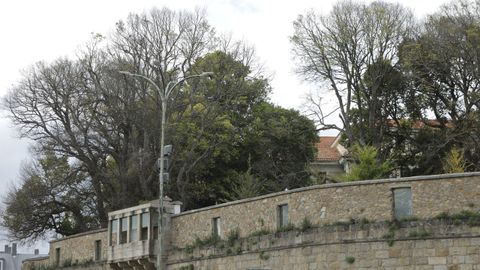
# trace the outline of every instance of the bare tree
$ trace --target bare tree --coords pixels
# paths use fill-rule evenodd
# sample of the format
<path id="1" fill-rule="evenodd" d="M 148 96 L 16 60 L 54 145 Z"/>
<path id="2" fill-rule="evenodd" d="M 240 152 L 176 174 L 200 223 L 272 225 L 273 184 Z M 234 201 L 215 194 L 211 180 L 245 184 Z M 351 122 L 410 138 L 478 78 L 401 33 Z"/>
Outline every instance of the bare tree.
<path id="1" fill-rule="evenodd" d="M 104 40 L 99 36 L 80 54 L 77 60 L 60 59 L 50 64 L 39 63 L 26 72 L 23 79 L 16 85 L 4 99 L 4 106 L 9 112 L 13 123 L 19 128 L 21 135 L 35 140 L 44 149 L 79 160 L 89 175 L 95 194 L 97 213 L 103 226 L 107 225 L 107 211 L 138 203 L 138 200 L 152 198 L 154 194 L 151 189 L 154 171 L 152 170 L 158 151 L 158 125 L 155 120 L 160 110 L 158 94 L 147 84 L 119 74 L 118 70 L 127 70 L 145 75 L 154 79 L 158 85 L 165 86 L 168 82 L 186 74 L 195 60 L 208 51 L 213 33 L 205 18 L 203 9 L 192 12 L 176 12 L 166 9 L 154 9 L 147 13 L 137 15 L 131 14 L 126 22 L 119 22 L 111 38 Z"/>
<path id="2" fill-rule="evenodd" d="M 383 104 L 377 101 L 382 98 L 385 78 L 391 74 L 398 62 L 397 50 L 402 41 L 409 36 L 414 24 L 412 13 L 398 4 L 393 4 L 382 2 L 374 2 L 368 5 L 349 1 L 341 1 L 336 4 L 328 15 L 321 15 L 311 12 L 304 15 L 300 15 L 294 23 L 294 35 L 290 38 L 293 45 L 293 53 L 298 61 L 296 70 L 300 77 L 308 81 L 321 84 L 329 89 L 335 96 L 338 103 L 338 108 L 342 126 L 334 125 L 325 125 L 324 114 L 320 109 L 318 99 L 310 99 L 322 128 L 332 128 L 344 131 L 349 140 L 365 145 L 371 140 L 378 141 L 379 137 L 377 130 L 378 121 L 377 114 Z M 375 70 L 375 74 L 371 74 L 369 83 L 364 78 L 369 68 L 378 63 L 385 63 L 384 68 Z M 360 129 L 355 135 L 354 126 L 355 120 L 368 129 Z"/>

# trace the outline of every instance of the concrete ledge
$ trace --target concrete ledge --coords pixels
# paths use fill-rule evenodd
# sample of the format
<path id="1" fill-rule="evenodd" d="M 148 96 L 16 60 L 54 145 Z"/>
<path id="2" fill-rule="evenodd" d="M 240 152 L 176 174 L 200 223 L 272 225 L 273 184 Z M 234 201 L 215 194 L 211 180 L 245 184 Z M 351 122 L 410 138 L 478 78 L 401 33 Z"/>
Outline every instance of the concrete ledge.
<path id="1" fill-rule="evenodd" d="M 48 260 L 49 258 L 49 256 L 40 256 L 42 257 L 37 257 L 25 259 L 24 258 L 23 262 L 32 262 L 37 261 Z"/>

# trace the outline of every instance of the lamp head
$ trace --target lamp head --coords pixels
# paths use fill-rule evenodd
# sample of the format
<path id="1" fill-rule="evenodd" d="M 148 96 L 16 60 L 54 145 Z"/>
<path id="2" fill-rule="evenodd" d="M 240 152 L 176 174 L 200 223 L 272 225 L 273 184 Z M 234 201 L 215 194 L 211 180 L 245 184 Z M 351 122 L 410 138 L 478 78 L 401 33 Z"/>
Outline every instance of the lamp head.
<path id="1" fill-rule="evenodd" d="M 213 79 L 212 78 L 214 74 L 214 72 L 203 72 L 198 76 L 204 77 L 208 76 L 209 79 Z"/>

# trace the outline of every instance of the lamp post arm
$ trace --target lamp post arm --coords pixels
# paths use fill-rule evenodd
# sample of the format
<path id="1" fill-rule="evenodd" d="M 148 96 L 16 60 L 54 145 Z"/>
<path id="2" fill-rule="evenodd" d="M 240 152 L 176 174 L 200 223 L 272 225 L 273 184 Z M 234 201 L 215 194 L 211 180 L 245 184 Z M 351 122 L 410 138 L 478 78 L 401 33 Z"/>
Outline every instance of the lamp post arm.
<path id="1" fill-rule="evenodd" d="M 178 85 L 184 82 L 189 79 L 200 77 L 204 77 L 206 76 L 213 75 L 213 72 L 202 72 L 204 73 L 192 75 L 182 78 L 176 82 L 172 84 L 171 85 L 172 81 L 169 82 L 165 90 L 165 97 L 168 98 L 171 93 Z"/>
<path id="2" fill-rule="evenodd" d="M 165 97 L 165 94 L 155 82 L 146 76 L 139 74 L 133 73 L 126 71 L 119 71 L 119 73 L 130 76 L 139 77 L 144 79 L 154 86 L 159 93 L 161 97 L 162 101 Z M 168 84 L 167 87 L 168 89 Z M 170 82 L 169 83 L 170 85 Z"/>

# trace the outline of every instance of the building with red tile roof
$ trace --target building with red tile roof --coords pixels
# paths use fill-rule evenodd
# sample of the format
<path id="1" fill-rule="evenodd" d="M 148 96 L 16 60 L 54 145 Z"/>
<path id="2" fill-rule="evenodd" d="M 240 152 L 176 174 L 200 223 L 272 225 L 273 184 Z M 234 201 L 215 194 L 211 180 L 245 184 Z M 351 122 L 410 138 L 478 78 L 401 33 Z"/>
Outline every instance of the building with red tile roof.
<path id="1" fill-rule="evenodd" d="M 347 149 L 340 144 L 341 134 L 336 135 L 338 136 L 320 136 L 319 141 L 315 145 L 317 152 L 316 158 L 310 165 L 312 176 L 317 179 L 326 181 L 326 180 L 335 178 L 343 174 L 349 170 L 348 163 L 346 157 L 348 153 Z"/>

